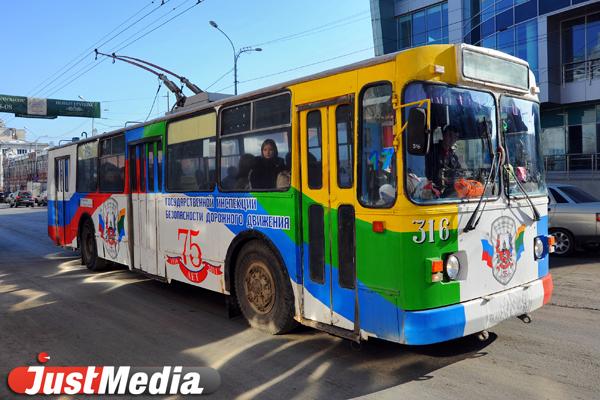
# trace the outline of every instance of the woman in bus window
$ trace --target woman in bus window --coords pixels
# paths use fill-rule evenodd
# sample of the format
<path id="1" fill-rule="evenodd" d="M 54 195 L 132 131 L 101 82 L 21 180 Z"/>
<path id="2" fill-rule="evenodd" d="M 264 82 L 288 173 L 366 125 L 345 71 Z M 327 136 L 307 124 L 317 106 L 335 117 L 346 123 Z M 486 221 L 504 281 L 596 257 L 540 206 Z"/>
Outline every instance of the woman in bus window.
<path id="1" fill-rule="evenodd" d="M 261 146 L 261 155 L 256 158 L 256 163 L 251 175 L 251 185 L 252 189 L 271 189 L 276 187 L 276 182 L 278 174 L 284 170 L 284 162 L 282 158 L 278 156 L 277 145 L 273 139 L 266 139 Z"/>

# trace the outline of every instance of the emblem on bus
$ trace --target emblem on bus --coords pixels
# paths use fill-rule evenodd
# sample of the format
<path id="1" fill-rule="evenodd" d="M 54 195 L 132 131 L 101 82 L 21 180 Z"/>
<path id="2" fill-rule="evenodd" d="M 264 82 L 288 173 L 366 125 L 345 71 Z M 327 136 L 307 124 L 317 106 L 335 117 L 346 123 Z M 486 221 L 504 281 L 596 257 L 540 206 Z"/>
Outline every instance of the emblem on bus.
<path id="1" fill-rule="evenodd" d="M 490 235 L 489 239 L 481 240 L 482 244 L 482 261 L 485 261 L 487 266 L 491 268 L 494 278 L 500 283 L 504 285 L 508 284 L 513 277 L 516 271 L 517 262 L 520 258 L 524 249 L 524 241 L 525 225 L 520 225 L 517 230 L 515 222 L 511 217 L 503 216 L 496 219 L 492 224 Z"/>
<path id="2" fill-rule="evenodd" d="M 102 206 L 98 216 L 98 229 L 100 236 L 103 241 L 105 251 L 112 259 L 116 259 L 119 251 L 119 245 L 125 235 L 125 218 L 126 212 L 125 208 L 119 209 L 117 200 L 109 198 Z"/>

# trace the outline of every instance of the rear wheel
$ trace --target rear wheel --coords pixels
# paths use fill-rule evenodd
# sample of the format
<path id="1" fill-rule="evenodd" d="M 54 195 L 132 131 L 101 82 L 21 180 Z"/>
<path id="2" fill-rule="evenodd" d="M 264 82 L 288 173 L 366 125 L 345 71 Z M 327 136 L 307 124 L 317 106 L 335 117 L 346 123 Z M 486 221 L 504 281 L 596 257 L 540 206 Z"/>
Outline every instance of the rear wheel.
<path id="1" fill-rule="evenodd" d="M 556 240 L 554 254 L 561 256 L 567 256 L 573 253 L 575 246 L 573 235 L 569 232 L 565 230 L 561 229 L 556 229 L 552 233 Z"/>
<path id="2" fill-rule="evenodd" d="M 81 244 L 82 263 L 85 264 L 88 269 L 92 271 L 101 271 L 105 266 L 105 260 L 98 258 L 94 226 L 90 218 L 83 225 L 80 236 Z"/>
<path id="3" fill-rule="evenodd" d="M 294 314 L 294 299 L 289 277 L 275 255 L 264 245 L 256 240 L 244 246 L 239 255 L 235 273 L 235 286 L 237 298 L 241 311 L 251 326 L 273 334 L 282 334 L 288 332 L 296 326 L 296 322 L 293 318 Z"/>

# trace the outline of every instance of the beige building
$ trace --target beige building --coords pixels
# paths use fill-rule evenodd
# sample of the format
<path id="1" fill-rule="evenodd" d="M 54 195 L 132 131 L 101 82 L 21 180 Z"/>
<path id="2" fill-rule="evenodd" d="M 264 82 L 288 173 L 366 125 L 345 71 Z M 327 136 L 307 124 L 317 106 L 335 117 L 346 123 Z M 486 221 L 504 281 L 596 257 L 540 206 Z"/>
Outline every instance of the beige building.
<path id="1" fill-rule="evenodd" d="M 34 153 L 33 158 L 36 158 L 35 153 L 41 154 L 42 150 L 48 148 L 48 143 L 42 143 L 35 141 L 31 142 L 26 140 L 26 131 L 23 129 L 10 128 L 5 126 L 4 121 L 0 120 L 0 191 L 4 191 L 17 190 L 8 187 L 5 184 L 5 174 L 4 167 L 11 158 L 18 157 L 22 158 L 22 157 L 30 153 Z M 40 179 L 37 177 L 32 177 L 35 179 Z"/>

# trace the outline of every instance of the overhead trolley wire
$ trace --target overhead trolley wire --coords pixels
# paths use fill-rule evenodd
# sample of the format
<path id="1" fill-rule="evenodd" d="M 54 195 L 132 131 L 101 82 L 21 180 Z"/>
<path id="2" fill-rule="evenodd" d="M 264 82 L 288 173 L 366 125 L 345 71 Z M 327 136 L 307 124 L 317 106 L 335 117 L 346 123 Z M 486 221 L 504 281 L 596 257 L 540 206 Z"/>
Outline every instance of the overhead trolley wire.
<path id="1" fill-rule="evenodd" d="M 117 46 L 122 46 L 117 49 L 113 49 L 112 51 L 117 52 L 131 45 L 151 33 L 187 12 L 197 5 L 201 4 L 204 0 L 194 0 L 195 3 L 191 6 L 165 21 L 126 44 L 124 43 L 147 28 L 140 30 L 133 35 L 118 44 Z M 60 87 L 53 89 L 51 93 L 46 96 L 49 96 L 61 90 L 105 61 L 107 59 L 103 59 L 97 62 L 93 61 L 89 63 L 77 72 L 84 71 L 76 75 L 72 75 L 70 81 L 63 81 L 63 83 Z M 151 25 L 167 16 L 187 1 L 183 2 L 149 24 Z M 89 66 L 90 68 L 84 69 Z"/>
<path id="2" fill-rule="evenodd" d="M 320 33 L 327 30 L 333 29 L 363 20 L 364 19 L 369 18 L 369 15 L 362 17 L 361 16 L 370 12 L 371 11 L 364 11 L 359 13 L 355 14 L 336 20 L 329 22 L 329 23 L 317 26 L 310 29 L 295 33 L 252 45 L 249 47 L 259 47 L 282 41 L 292 40 L 297 38 L 307 36 L 316 33 Z"/>
<path id="3" fill-rule="evenodd" d="M 98 44 L 103 40 L 136 16 L 152 4 L 154 3 L 154 0 L 152 2 L 143 7 L 116 27 L 81 53 L 76 57 L 62 67 L 29 93 L 41 93 L 46 88 L 50 86 L 64 75 L 86 59 L 90 50 L 103 45 L 109 42 L 117 37 L 153 13 L 170 0 L 163 0 L 160 5 L 159 5 L 108 39 L 103 42 L 99 45 Z M 60 74 L 49 82 L 47 81 L 59 73 Z M 61 73 L 59 72 L 64 69 L 66 69 Z M 40 85 L 42 88 L 37 89 Z"/>

